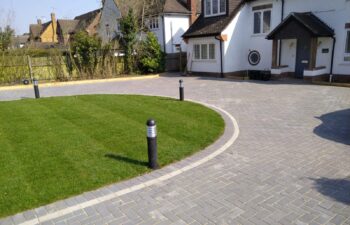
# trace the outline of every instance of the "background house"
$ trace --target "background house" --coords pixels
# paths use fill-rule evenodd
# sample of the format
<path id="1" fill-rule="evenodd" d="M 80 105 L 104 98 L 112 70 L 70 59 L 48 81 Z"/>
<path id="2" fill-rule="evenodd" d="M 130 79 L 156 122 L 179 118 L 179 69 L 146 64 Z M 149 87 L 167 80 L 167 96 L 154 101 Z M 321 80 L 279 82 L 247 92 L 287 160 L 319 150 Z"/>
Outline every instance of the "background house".
<path id="1" fill-rule="evenodd" d="M 197 15 L 199 15 L 201 10 L 201 1 L 197 0 L 167 0 L 163 1 L 157 1 L 152 5 L 148 8 L 145 23 L 149 30 L 154 33 L 157 37 L 159 43 L 162 47 L 165 53 L 169 54 L 179 52 L 181 46 L 181 51 L 186 52 L 187 48 L 187 44 L 183 41 L 182 36 L 192 23 L 197 19 Z"/>
<path id="2" fill-rule="evenodd" d="M 276 1 L 268 0 L 205 0 L 202 5 L 203 12 L 198 19 L 183 36 L 188 42 L 188 71 L 204 75 L 219 76 L 245 76 L 248 71 L 271 71 L 275 77 L 281 77 L 286 75 L 308 79 L 329 79 L 329 73 L 334 81 L 341 81 L 350 80 L 350 65 L 349 61 L 350 49 L 349 39 L 350 33 L 350 1 L 338 0 L 333 1 L 321 0 L 280 0 Z"/>
<path id="3" fill-rule="evenodd" d="M 31 42 L 50 43 L 56 43 L 58 42 L 57 35 L 57 24 L 56 17 L 54 13 L 51 13 L 51 21 L 44 23 L 39 19 L 37 24 L 31 24 L 29 30 L 29 39 Z"/>
<path id="4" fill-rule="evenodd" d="M 78 20 L 57 20 L 57 31 L 58 41 L 60 44 L 67 45 L 75 33 L 76 33 L 78 25 L 80 21 Z"/>

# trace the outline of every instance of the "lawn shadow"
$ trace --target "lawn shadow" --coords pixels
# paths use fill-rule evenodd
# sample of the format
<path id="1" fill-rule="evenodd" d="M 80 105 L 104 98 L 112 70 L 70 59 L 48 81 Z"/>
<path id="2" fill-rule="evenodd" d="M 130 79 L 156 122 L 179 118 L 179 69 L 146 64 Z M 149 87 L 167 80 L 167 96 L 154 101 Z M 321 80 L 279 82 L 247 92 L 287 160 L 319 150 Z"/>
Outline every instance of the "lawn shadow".
<path id="1" fill-rule="evenodd" d="M 314 133 L 323 138 L 348 145 L 350 145 L 350 109 L 346 109 L 346 110 L 335 111 L 335 112 L 325 114 L 320 117 L 316 117 L 322 121 L 322 124 L 317 127 L 314 129 Z"/>
<path id="2" fill-rule="evenodd" d="M 350 187 L 350 177 L 348 177 L 344 179 L 338 179 L 320 178 L 316 179 L 312 178 L 308 178 L 313 181 L 314 181 L 314 188 L 323 195 L 327 196 L 337 201 L 347 205 L 350 205 L 350 191 L 349 193 Z"/>
<path id="3" fill-rule="evenodd" d="M 134 159 L 129 158 L 124 156 L 118 155 L 111 153 L 109 153 L 105 155 L 105 157 L 119 161 L 132 164 L 140 166 L 148 166 L 148 163 L 143 161 L 141 161 Z"/>

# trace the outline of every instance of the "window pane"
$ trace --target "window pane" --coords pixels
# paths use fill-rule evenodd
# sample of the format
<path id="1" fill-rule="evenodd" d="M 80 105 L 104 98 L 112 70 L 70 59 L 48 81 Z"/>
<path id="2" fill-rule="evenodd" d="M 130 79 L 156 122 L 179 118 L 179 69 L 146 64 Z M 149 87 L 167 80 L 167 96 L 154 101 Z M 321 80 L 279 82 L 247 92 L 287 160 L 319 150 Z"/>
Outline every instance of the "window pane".
<path id="1" fill-rule="evenodd" d="M 226 11 L 226 0 L 220 0 L 220 13 L 225 13 Z"/>
<path id="2" fill-rule="evenodd" d="M 206 11 L 206 15 L 211 15 L 211 0 L 206 0 L 206 4 L 205 7 Z"/>
<path id="3" fill-rule="evenodd" d="M 261 32 L 261 12 L 255 12 L 254 15 L 254 34 L 262 33 Z"/>
<path id="4" fill-rule="evenodd" d="M 346 49 L 346 53 L 349 53 L 350 55 L 350 29 L 348 32 L 347 30 L 347 34 Z"/>
<path id="5" fill-rule="evenodd" d="M 194 58 L 196 59 L 200 59 L 200 45 L 194 45 Z"/>
<path id="6" fill-rule="evenodd" d="M 206 44 L 202 44 L 201 47 L 201 59 L 208 59 L 208 45 Z"/>
<path id="7" fill-rule="evenodd" d="M 265 11 L 263 15 L 263 33 L 266 33 L 270 31 L 271 15 L 271 11 Z"/>
<path id="8" fill-rule="evenodd" d="M 209 59 L 215 59 L 215 44 L 210 44 L 209 47 Z"/>
<path id="9" fill-rule="evenodd" d="M 218 0 L 214 0 L 212 1 L 213 5 L 213 8 L 212 13 L 214 14 L 218 14 Z"/>

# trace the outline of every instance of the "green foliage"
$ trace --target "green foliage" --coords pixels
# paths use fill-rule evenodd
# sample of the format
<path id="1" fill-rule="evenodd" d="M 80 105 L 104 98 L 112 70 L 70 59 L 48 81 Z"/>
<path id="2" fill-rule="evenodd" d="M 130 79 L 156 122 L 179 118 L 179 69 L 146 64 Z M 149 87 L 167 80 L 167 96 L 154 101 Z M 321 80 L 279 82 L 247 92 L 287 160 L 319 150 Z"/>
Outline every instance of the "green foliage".
<path id="1" fill-rule="evenodd" d="M 6 26 L 4 30 L 0 27 L 0 51 L 3 51 L 9 49 L 11 46 L 15 32 L 14 31 L 10 26 Z"/>
<path id="2" fill-rule="evenodd" d="M 140 68 L 142 72 L 147 73 L 161 72 L 164 71 L 165 58 L 165 54 L 163 52 L 159 43 L 158 42 L 157 38 L 152 32 L 148 32 L 147 35 L 146 39 L 142 42 L 138 53 L 139 61 Z"/>
<path id="3" fill-rule="evenodd" d="M 90 36 L 85 32 L 82 31 L 77 33 L 74 37 L 74 39 L 71 45 L 71 49 L 74 60 L 74 62 L 80 72 L 88 74 L 92 79 L 96 70 L 98 63 L 98 53 L 102 46 L 101 41 L 99 38 Z"/>
<path id="4" fill-rule="evenodd" d="M 125 63 L 125 71 L 128 75 L 129 74 L 133 72 L 134 64 L 134 59 L 135 47 L 137 40 L 138 27 L 137 20 L 135 17 L 132 9 L 129 9 L 127 16 L 123 17 L 120 21 L 120 28 L 121 32 L 118 36 L 119 42 L 125 54 L 124 65 Z"/>

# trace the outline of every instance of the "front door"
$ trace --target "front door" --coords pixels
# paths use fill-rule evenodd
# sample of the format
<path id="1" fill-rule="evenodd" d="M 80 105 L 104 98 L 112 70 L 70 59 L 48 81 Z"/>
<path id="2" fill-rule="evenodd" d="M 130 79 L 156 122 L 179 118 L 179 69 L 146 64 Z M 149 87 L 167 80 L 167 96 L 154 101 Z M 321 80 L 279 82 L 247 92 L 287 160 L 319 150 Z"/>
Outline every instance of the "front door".
<path id="1" fill-rule="evenodd" d="M 295 74 L 297 78 L 303 78 L 304 70 L 308 68 L 310 61 L 310 57 L 311 39 L 309 38 L 301 38 L 297 40 L 297 49 Z"/>

